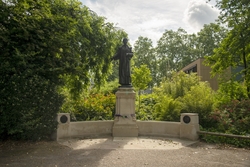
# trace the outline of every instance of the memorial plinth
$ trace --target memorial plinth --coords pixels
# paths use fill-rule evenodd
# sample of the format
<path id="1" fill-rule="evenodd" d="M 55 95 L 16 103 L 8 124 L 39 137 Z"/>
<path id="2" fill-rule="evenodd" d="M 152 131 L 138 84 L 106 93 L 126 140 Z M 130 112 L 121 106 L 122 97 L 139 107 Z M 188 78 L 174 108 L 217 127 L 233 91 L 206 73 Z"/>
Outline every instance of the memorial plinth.
<path id="1" fill-rule="evenodd" d="M 130 88 L 129 86 L 128 88 L 124 87 L 120 87 L 116 93 L 116 111 L 113 128 L 112 131 L 113 137 L 137 137 L 138 135 L 138 127 L 136 123 L 135 106 L 135 99 L 136 95 L 132 87 Z"/>

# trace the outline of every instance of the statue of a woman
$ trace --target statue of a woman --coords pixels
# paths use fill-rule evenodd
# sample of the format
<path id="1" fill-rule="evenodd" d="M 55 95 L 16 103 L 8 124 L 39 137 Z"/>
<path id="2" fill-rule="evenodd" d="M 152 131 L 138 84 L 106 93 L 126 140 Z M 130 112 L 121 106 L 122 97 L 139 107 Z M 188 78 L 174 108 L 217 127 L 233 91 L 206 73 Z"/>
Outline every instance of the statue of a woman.
<path id="1" fill-rule="evenodd" d="M 131 87 L 131 74 L 130 65 L 130 61 L 133 56 L 132 48 L 127 45 L 128 39 L 124 38 L 123 41 L 123 45 L 119 47 L 118 51 L 117 52 L 112 58 L 112 60 L 119 60 L 119 82 L 121 85 L 121 87 Z"/>

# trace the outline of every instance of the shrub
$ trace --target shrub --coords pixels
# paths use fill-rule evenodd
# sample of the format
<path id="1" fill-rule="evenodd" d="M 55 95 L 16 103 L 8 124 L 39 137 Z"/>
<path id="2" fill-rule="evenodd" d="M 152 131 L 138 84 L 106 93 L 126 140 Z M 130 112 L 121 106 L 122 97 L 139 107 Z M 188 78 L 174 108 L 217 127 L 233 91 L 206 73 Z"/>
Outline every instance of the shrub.
<path id="1" fill-rule="evenodd" d="M 99 94 L 97 93 L 101 94 L 99 93 L 106 95 L 111 93 L 115 94 L 117 92 L 119 85 L 117 78 L 116 80 L 112 81 L 113 82 L 109 82 L 101 86 L 100 89 L 96 88 L 92 88 L 89 93 L 90 94 Z"/>
<path id="2" fill-rule="evenodd" d="M 175 100 L 171 97 L 167 96 L 161 96 L 157 98 L 159 98 L 159 102 L 155 105 L 154 116 L 155 119 L 161 121 L 179 121 L 180 119 L 180 114 L 181 104 L 180 102 Z"/>
<path id="3" fill-rule="evenodd" d="M 242 101 L 236 100 L 232 100 L 232 101 L 227 103 L 227 104 L 222 105 L 211 114 L 211 119 L 215 122 L 214 127 L 218 131 L 225 133 L 229 133 L 241 135 L 250 134 L 250 128 L 249 130 L 250 124 L 250 101 L 249 99 L 247 100 L 240 100 Z"/>
<path id="4" fill-rule="evenodd" d="M 198 113 L 199 115 L 199 121 L 201 126 L 206 127 L 212 126 L 211 124 L 212 122 L 208 119 L 210 114 L 213 110 L 214 96 L 214 94 L 212 90 L 209 85 L 205 82 L 200 82 L 199 85 L 193 86 L 191 88 L 182 98 L 178 98 L 178 99 L 182 104 L 182 108 L 181 113 Z"/>
<path id="5" fill-rule="evenodd" d="M 94 94 L 92 95 L 87 96 L 89 97 L 82 98 L 78 100 L 69 100 L 63 105 L 62 110 L 63 112 L 67 112 L 71 113 L 72 121 L 77 121 L 96 120 L 109 120 L 113 119 L 114 114 L 115 110 L 115 95 L 113 94 L 106 94 L 108 95 L 100 94 Z"/>
<path id="6" fill-rule="evenodd" d="M 56 85 L 44 78 L 39 76 L 35 75 L 31 77 L 13 75 L 8 85 L 1 91 L 2 95 L 0 101 L 0 139 L 4 139 L 8 138 L 15 139 L 25 139 L 29 140 L 50 139 L 52 133 L 56 130 L 57 126 L 57 122 L 55 121 L 56 115 L 59 110 L 62 103 L 63 99 L 57 92 Z"/>
<path id="7" fill-rule="evenodd" d="M 218 107 L 222 105 L 231 101 L 232 100 L 240 100 L 246 98 L 247 98 L 247 90 L 244 84 L 235 81 L 231 81 L 230 79 L 230 81 L 223 83 L 220 84 L 215 96 L 216 100 L 215 103 L 215 107 Z"/>
<path id="8" fill-rule="evenodd" d="M 206 82 L 201 82 L 199 78 L 195 73 L 187 74 L 183 72 L 173 73 L 172 78 L 167 80 L 161 84 L 159 88 L 154 89 L 157 95 L 159 95 L 162 99 L 158 100 L 161 101 L 156 106 L 157 112 L 156 110 L 157 119 L 164 120 L 165 117 L 167 120 L 179 120 L 179 113 L 198 113 L 199 115 L 201 125 L 207 127 L 211 122 L 207 119 L 209 115 L 212 111 L 214 102 L 214 93 L 210 87 Z M 163 110 L 159 109 L 163 106 Z M 180 111 L 170 111 L 173 110 L 179 110 Z M 170 116 L 166 115 L 170 114 Z"/>
<path id="9" fill-rule="evenodd" d="M 160 89 L 157 91 L 170 96 L 174 99 L 179 98 L 177 97 L 182 97 L 190 90 L 192 86 L 198 85 L 200 80 L 198 76 L 195 73 L 187 74 L 183 72 L 179 72 L 179 73 L 174 72 L 172 75 L 172 77 L 161 84 Z"/>
<path id="10" fill-rule="evenodd" d="M 157 102 L 157 96 L 154 94 L 148 94 L 144 95 L 141 95 L 141 101 L 140 108 L 139 110 L 139 105 L 138 103 L 140 102 L 136 101 L 136 118 L 139 120 L 153 120 L 155 119 L 153 115 L 154 109 L 154 107 Z"/>
<path id="11" fill-rule="evenodd" d="M 222 105 L 211 113 L 210 118 L 210 119 L 213 123 L 213 126 L 209 128 L 205 129 L 206 130 L 214 132 L 218 132 L 231 134 L 242 135 L 250 135 L 250 100 L 248 99 L 246 100 L 232 100 Z M 250 139 L 240 139 L 227 137 L 219 136 L 207 135 L 202 138 L 208 142 L 220 143 L 224 143 L 234 145 L 240 147 L 250 147 Z"/>

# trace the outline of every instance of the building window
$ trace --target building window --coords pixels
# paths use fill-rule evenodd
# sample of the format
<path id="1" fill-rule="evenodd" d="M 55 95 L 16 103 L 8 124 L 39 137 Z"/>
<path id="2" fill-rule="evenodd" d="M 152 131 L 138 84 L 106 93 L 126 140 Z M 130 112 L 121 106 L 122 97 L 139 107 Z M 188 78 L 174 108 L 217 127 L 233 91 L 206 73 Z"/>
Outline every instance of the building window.
<path id="1" fill-rule="evenodd" d="M 188 74 L 197 72 L 197 63 L 196 65 L 184 71 L 184 72 Z"/>

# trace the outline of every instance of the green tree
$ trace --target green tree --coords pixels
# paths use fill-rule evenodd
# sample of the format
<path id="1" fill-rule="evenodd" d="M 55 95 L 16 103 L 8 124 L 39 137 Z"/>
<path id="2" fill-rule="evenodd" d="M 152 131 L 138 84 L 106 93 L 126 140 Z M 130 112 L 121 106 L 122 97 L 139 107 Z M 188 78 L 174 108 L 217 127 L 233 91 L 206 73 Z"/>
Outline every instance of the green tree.
<path id="1" fill-rule="evenodd" d="M 148 67 L 146 66 L 148 65 L 141 65 L 139 68 L 135 67 L 134 69 L 133 67 L 133 72 L 131 76 L 132 78 L 132 85 L 138 90 L 143 90 L 147 88 L 149 83 L 152 79 L 150 71 Z"/>
<path id="2" fill-rule="evenodd" d="M 249 12 L 250 3 L 249 1 L 243 0 L 238 1 L 234 0 L 222 0 L 217 2 L 217 7 L 221 10 L 219 20 L 219 22 L 228 27 L 229 31 L 227 35 L 223 40 L 221 44 L 218 48 L 214 50 L 214 55 L 210 57 L 207 57 L 207 63 L 212 66 L 212 71 L 214 74 L 218 73 L 222 73 L 230 67 L 242 67 L 240 74 L 243 75 L 244 80 L 247 88 L 248 96 L 250 98 L 250 71 L 249 67 L 250 61 L 250 38 L 249 40 L 250 32 L 249 26 L 250 18 L 250 10 Z"/>
<path id="3" fill-rule="evenodd" d="M 56 127 L 55 117 L 63 101 L 62 97 L 58 93 L 59 86 L 66 86 L 75 96 L 90 84 L 90 74 L 94 75 L 94 81 L 95 85 L 99 85 L 104 82 L 108 75 L 111 67 L 109 61 L 114 52 L 113 39 L 117 32 L 112 23 L 105 23 L 105 19 L 97 15 L 86 7 L 76 0 L 57 0 L 51 1 L 43 0 L 39 1 L 31 0 L 23 0 L 17 1 L 8 0 L 0 2 L 0 48 L 0 89 L 1 93 L 0 102 L 0 137 L 10 136 L 18 138 L 38 139 L 42 137 L 47 138 Z"/>
<path id="4" fill-rule="evenodd" d="M 167 30 L 165 31 L 160 39 L 157 44 L 157 53 L 159 57 L 160 60 L 161 58 L 161 63 L 167 64 L 169 66 L 165 69 L 160 69 L 166 73 L 166 70 L 170 71 L 173 70 L 180 70 L 182 67 L 182 60 L 185 55 L 186 46 L 185 45 L 185 40 L 187 33 L 184 29 L 180 28 L 176 31 L 171 30 Z M 164 67 L 164 66 L 165 65 L 161 66 Z"/>
<path id="5" fill-rule="evenodd" d="M 196 48 L 198 52 L 198 57 L 210 56 L 213 55 L 213 50 L 218 47 L 223 39 L 225 38 L 227 30 L 223 27 L 218 24 L 214 23 L 207 24 L 205 24 L 202 29 L 198 32 L 197 39 L 196 38 L 197 43 Z"/>
<path id="6" fill-rule="evenodd" d="M 233 100 L 237 100 L 246 99 L 247 97 L 247 91 L 244 84 L 233 80 L 228 80 L 230 81 L 226 82 L 225 81 L 220 84 L 215 96 L 216 100 L 216 103 L 214 105 L 215 107 L 219 107 L 223 105 L 232 101 Z"/>
<path id="7" fill-rule="evenodd" d="M 180 28 L 176 31 L 170 30 L 166 30 L 163 34 L 161 38 L 158 40 L 156 50 L 157 57 L 159 69 L 159 71 L 158 75 L 160 78 L 169 77 L 171 73 L 171 71 L 178 71 L 196 59 L 197 56 L 194 53 L 194 47 L 195 49 L 194 43 L 195 39 L 196 39 L 194 34 L 190 35 L 188 35 L 186 31 L 184 29 Z"/>
<path id="8" fill-rule="evenodd" d="M 135 64 L 134 65 L 139 68 L 142 65 L 147 65 L 148 69 L 149 68 L 152 75 L 152 79 L 150 83 L 150 86 L 153 87 L 154 85 L 158 85 L 160 82 L 159 78 L 157 77 L 158 69 L 157 61 L 156 57 L 155 50 L 153 47 L 152 40 L 146 37 L 139 36 L 137 40 L 134 45 L 134 57 L 133 59 Z"/>
<path id="9" fill-rule="evenodd" d="M 186 44 L 187 49 L 186 52 L 186 56 L 184 58 L 183 63 L 183 67 L 189 64 L 193 61 L 201 57 L 202 57 L 199 52 L 198 47 L 200 45 L 198 41 L 198 36 L 195 34 L 189 34 L 187 35 Z"/>
<path id="10" fill-rule="evenodd" d="M 139 110 L 140 108 L 140 94 L 141 90 L 143 90 L 147 88 L 149 84 L 152 79 L 149 68 L 145 65 L 141 65 L 140 68 L 135 67 L 134 69 L 133 67 L 133 72 L 131 76 L 132 80 L 132 85 L 136 88 L 134 89 L 138 90 L 139 96 Z"/>

